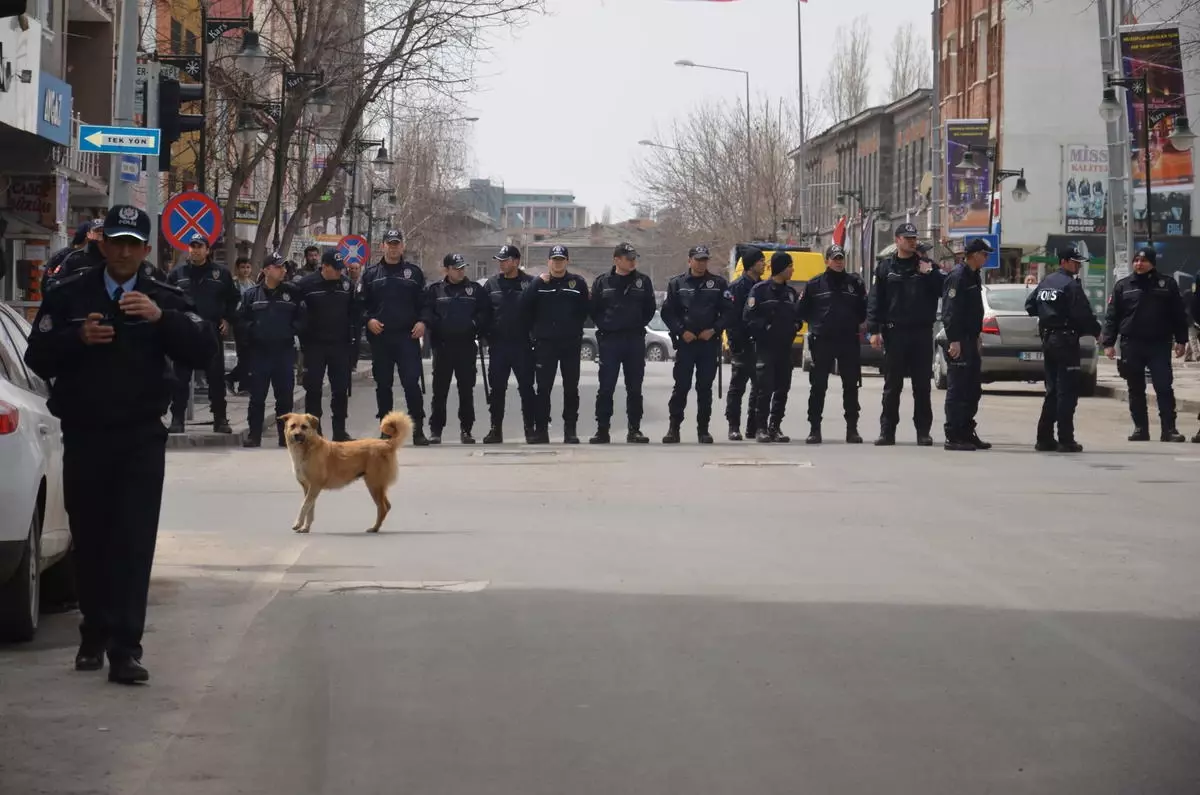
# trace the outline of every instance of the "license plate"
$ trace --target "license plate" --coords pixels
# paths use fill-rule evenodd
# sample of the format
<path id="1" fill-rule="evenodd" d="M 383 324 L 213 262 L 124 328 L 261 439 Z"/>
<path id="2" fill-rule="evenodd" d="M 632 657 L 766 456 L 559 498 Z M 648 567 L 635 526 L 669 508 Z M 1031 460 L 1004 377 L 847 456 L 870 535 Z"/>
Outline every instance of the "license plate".
<path id="1" fill-rule="evenodd" d="M 1043 352 L 1028 352 L 1019 352 L 1018 356 L 1020 360 L 1027 361 L 1041 361 L 1045 358 Z"/>

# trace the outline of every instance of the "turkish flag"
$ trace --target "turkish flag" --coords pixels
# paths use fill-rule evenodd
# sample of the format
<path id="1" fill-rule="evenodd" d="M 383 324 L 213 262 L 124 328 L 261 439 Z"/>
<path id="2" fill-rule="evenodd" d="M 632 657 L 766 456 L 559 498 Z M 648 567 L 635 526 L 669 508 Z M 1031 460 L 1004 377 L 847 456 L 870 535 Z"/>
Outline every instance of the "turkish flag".
<path id="1" fill-rule="evenodd" d="M 846 235 L 847 220 L 845 216 L 842 216 L 837 222 L 833 230 L 832 236 L 833 244 L 844 247 Z"/>

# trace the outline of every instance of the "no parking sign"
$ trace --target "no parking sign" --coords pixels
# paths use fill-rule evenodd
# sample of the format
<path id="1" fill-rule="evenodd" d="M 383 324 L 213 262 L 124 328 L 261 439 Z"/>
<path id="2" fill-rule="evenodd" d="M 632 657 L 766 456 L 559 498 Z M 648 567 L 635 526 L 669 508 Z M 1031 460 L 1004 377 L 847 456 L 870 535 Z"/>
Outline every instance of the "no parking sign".
<path id="1" fill-rule="evenodd" d="M 337 250 L 342 256 L 347 265 L 354 263 L 365 266 L 369 258 L 369 245 L 366 239 L 360 235 L 347 235 L 338 242 Z"/>
<path id="2" fill-rule="evenodd" d="M 187 251 L 190 239 L 198 233 L 204 236 L 210 246 L 219 239 L 223 230 L 222 213 L 215 199 L 197 191 L 186 191 L 171 198 L 163 208 L 163 236 L 171 246 L 181 251 Z"/>

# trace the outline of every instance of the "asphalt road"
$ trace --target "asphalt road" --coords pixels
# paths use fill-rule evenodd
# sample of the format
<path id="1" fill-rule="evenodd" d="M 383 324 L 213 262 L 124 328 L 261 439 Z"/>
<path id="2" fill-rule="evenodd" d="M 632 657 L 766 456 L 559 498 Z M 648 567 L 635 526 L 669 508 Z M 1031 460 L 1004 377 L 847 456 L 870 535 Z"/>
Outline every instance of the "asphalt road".
<path id="1" fill-rule="evenodd" d="M 277 449 L 171 452 L 147 647 L 152 684 L 132 691 L 71 670 L 75 616 L 51 616 L 34 645 L 0 649 L 0 789 L 2 793 L 445 795 L 826 793 L 916 795 L 1200 792 L 1200 579 L 1200 532 L 1194 519 L 1200 447 L 1124 442 L 1128 418 L 1116 400 L 1084 400 L 1078 437 L 1089 451 L 1077 456 L 1034 454 L 1030 444 L 1040 398 L 1019 387 L 985 395 L 980 429 L 998 448 L 970 455 L 915 447 L 910 426 L 896 448 L 695 443 L 690 421 L 681 446 L 406 448 L 383 534 L 365 535 L 374 508 L 360 485 L 320 497 L 311 536 L 289 531 L 301 498 L 285 454 Z M 662 436 L 670 366 L 653 366 L 647 382 L 647 434 Z M 369 433 L 374 425 L 371 386 L 358 383 L 352 402 L 351 432 Z M 880 381 L 866 379 L 864 435 L 875 435 Z M 798 374 L 789 432 L 801 437 L 807 379 Z M 594 368 L 586 365 L 582 434 L 590 434 Z M 508 434 L 518 437 L 520 415 L 513 409 Z"/>

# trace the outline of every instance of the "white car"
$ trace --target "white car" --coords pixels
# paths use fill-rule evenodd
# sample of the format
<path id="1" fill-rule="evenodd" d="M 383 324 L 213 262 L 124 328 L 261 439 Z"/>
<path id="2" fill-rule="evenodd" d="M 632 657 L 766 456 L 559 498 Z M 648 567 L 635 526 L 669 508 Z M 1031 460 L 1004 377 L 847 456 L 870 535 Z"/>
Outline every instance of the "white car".
<path id="1" fill-rule="evenodd" d="M 26 367 L 23 361 L 31 328 L 22 316 L 6 305 L 0 303 L 0 473 L 0 555 L 0 641 L 26 641 L 32 639 L 38 627 L 41 597 L 61 602 L 72 600 L 72 574 L 66 564 L 72 541 L 63 499 L 62 472 L 63 447 L 60 422 L 47 410 L 48 385 Z"/>
<path id="2" fill-rule="evenodd" d="M 646 360 L 651 361 L 668 361 L 674 358 L 674 349 L 668 329 L 659 312 L 657 311 L 646 327 Z"/>

